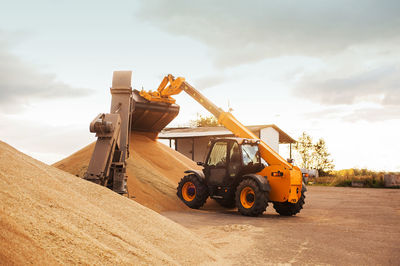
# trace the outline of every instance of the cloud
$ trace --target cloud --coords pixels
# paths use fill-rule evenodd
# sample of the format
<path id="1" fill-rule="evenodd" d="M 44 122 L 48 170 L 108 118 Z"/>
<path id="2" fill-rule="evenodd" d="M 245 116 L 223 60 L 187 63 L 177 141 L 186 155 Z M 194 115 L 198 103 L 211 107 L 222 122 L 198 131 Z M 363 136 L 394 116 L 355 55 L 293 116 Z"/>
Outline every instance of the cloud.
<path id="1" fill-rule="evenodd" d="M 196 39 L 209 47 L 217 65 L 223 67 L 232 66 L 259 61 L 268 58 L 287 55 L 324 56 L 334 54 L 355 45 L 370 43 L 388 43 L 400 40 L 400 2 L 396 0 L 388 1 L 363 1 L 349 0 L 327 1 L 322 0 L 291 1 L 287 0 L 277 1 L 266 1 L 262 0 L 248 1 L 234 1 L 230 0 L 212 1 L 147 0 L 142 2 L 141 6 L 136 15 L 156 27 L 169 33 Z"/>
<path id="2" fill-rule="evenodd" d="M 11 49 L 10 44 L 14 41 L 8 39 L 10 35 L 0 30 L 0 110 L 8 112 L 16 112 L 33 101 L 60 98 L 67 98 L 80 97 L 89 94 L 92 90 L 81 88 L 74 88 L 67 84 L 58 80 L 54 74 L 45 74 L 40 72 L 32 65 L 23 61 L 22 59 L 10 52 Z"/>
<path id="3" fill-rule="evenodd" d="M 362 120 L 370 122 L 377 122 L 395 119 L 400 119 L 400 106 L 389 106 L 391 107 L 379 108 L 363 108 L 354 110 L 353 112 L 348 115 L 342 117 L 342 120 L 348 122 L 354 122 Z"/>
<path id="4" fill-rule="evenodd" d="M 209 76 L 204 76 L 199 78 L 194 81 L 194 83 L 199 89 L 200 90 L 211 88 L 219 85 L 224 83 L 226 80 L 226 78 L 222 75 L 211 75 Z"/>
<path id="5" fill-rule="evenodd" d="M 48 124 L 41 122 L 26 120 L 22 120 L 13 115 L 11 116 L 0 114 L 0 136 L 0 140 L 6 142 L 16 148 L 21 150 L 37 159 L 41 160 L 47 163 L 53 163 L 80 149 L 95 140 L 94 134 L 90 134 L 87 126 L 83 126 L 80 124 L 70 124 L 65 126 Z"/>
<path id="6" fill-rule="evenodd" d="M 294 94 L 323 104 L 335 105 L 336 104 L 354 104 L 358 102 L 372 102 L 384 105 L 395 105 L 400 106 L 400 65 L 385 65 L 380 67 L 362 72 L 353 74 L 343 77 L 338 73 L 338 77 L 327 79 L 323 73 L 314 73 L 313 75 L 303 78 L 294 91 Z"/>
<path id="7" fill-rule="evenodd" d="M 321 110 L 310 112 L 304 114 L 304 119 L 309 121 L 311 120 L 315 122 L 322 121 L 340 121 L 345 122 L 352 123 L 360 121 L 375 122 L 380 122 L 390 120 L 400 120 L 400 106 L 373 106 L 363 107 L 358 105 L 354 106 L 347 106 L 337 105 L 335 106 L 331 106 L 327 108 L 322 108 Z"/>

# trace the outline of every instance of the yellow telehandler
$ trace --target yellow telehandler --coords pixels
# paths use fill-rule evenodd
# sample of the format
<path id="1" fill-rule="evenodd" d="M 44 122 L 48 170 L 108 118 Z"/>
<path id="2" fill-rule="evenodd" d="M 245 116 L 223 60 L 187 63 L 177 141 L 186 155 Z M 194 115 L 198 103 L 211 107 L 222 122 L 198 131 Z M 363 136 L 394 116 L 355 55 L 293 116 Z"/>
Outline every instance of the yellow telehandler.
<path id="1" fill-rule="evenodd" d="M 171 75 L 167 75 L 162 81 L 157 91 L 141 91 L 140 96 L 151 102 L 174 104 L 176 100 L 170 97 L 184 91 L 198 102 L 216 117 L 221 125 L 233 132 L 236 138 L 226 138 L 213 140 L 205 161 L 197 163 L 203 166 L 203 171 L 189 170 L 185 171 L 186 175 L 180 181 L 177 190 L 177 195 L 186 205 L 192 208 L 198 208 L 202 206 L 209 196 L 225 207 L 237 207 L 241 214 L 251 216 L 257 216 L 263 213 L 266 209 L 268 202 L 272 202 L 275 209 L 279 214 L 288 216 L 297 214 L 302 208 L 304 204 L 306 188 L 301 170 L 287 161 L 243 125 L 229 112 L 224 112 L 188 83 L 181 77 L 175 78 Z"/>

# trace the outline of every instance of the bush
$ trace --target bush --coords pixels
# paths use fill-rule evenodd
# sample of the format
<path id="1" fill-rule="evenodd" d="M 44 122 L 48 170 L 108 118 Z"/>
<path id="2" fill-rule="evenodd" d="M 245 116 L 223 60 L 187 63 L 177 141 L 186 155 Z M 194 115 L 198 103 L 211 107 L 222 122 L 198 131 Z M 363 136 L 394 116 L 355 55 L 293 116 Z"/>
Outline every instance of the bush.
<path id="1" fill-rule="evenodd" d="M 335 182 L 334 186 L 339 187 L 351 187 L 352 185 L 353 180 L 349 179 L 343 179 L 345 180 L 340 180 L 336 182 Z"/>
<path id="2" fill-rule="evenodd" d="M 384 188 L 384 176 L 385 172 L 381 171 L 377 172 L 366 169 L 359 169 L 353 168 L 351 169 L 344 169 L 336 171 L 331 171 L 328 176 L 325 176 L 317 178 L 310 178 L 311 184 L 321 185 L 341 187 L 351 187 L 354 181 L 362 184 L 363 187 L 372 188 Z"/>

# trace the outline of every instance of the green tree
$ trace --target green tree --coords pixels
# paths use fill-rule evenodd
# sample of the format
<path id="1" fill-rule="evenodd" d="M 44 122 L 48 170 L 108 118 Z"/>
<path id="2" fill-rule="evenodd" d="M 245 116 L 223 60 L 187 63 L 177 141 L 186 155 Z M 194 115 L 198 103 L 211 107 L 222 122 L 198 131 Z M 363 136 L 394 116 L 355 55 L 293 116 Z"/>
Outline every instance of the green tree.
<path id="1" fill-rule="evenodd" d="M 324 175 L 330 171 L 334 169 L 333 161 L 330 157 L 330 153 L 328 152 L 325 140 L 321 138 L 314 144 L 312 139 L 310 135 L 305 132 L 303 132 L 294 147 L 298 154 L 301 162 L 300 165 L 301 168 L 314 169 L 318 170 L 319 175 Z"/>
<path id="2" fill-rule="evenodd" d="M 312 138 L 305 132 L 302 133 L 302 134 L 295 145 L 294 148 L 298 153 L 300 157 L 301 161 L 300 167 L 303 168 L 310 168 L 312 160 L 313 153 L 313 149 Z"/>
<path id="3" fill-rule="evenodd" d="M 321 138 L 313 145 L 312 164 L 312 168 L 318 170 L 319 175 L 322 176 L 329 172 L 333 170 L 334 168 L 333 160 L 329 158 L 330 154 L 327 149 L 325 140 Z"/>
<path id="4" fill-rule="evenodd" d="M 200 114 L 197 114 L 197 118 L 195 120 L 191 120 L 189 124 L 193 127 L 208 127 L 219 126 L 218 121 L 215 117 L 211 115 L 209 116 L 204 116 Z"/>

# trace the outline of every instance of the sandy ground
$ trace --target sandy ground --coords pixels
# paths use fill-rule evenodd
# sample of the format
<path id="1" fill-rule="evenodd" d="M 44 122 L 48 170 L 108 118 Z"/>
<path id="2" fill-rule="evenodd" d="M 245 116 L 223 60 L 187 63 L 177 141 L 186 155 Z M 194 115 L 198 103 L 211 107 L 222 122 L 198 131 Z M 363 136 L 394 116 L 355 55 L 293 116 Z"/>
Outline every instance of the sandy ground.
<path id="1" fill-rule="evenodd" d="M 189 265 L 202 263 L 219 265 L 229 263 L 221 259 L 218 249 L 189 230 L 128 198 L 119 195 L 104 187 L 97 185 L 38 161 L 20 152 L 0 140 L 0 265 L 24 265 L 28 264 L 41 265 L 81 265 Z"/>
<path id="2" fill-rule="evenodd" d="M 214 246 L 219 248 L 225 258 L 229 258 L 237 265 L 295 264 L 370 265 L 400 265 L 400 190 L 386 189 L 341 188 L 312 186 L 308 189 L 305 208 L 296 217 L 282 217 L 276 214 L 270 204 L 263 216 L 256 218 L 250 218 L 239 215 L 236 210 L 214 209 L 207 207 L 194 212 L 162 212 L 163 215 L 188 228 L 200 236 L 210 241 Z"/>
<path id="3" fill-rule="evenodd" d="M 182 155 L 155 141 L 144 135 L 134 134 L 131 140 L 131 157 L 128 161 L 128 186 L 130 194 L 137 196 L 134 200 L 158 212 L 189 229 L 197 235 L 206 240 L 231 264 L 243 265 L 290 264 L 377 265 L 400 265 L 400 190 L 317 187 L 309 187 L 305 207 L 299 215 L 294 217 L 280 217 L 270 205 L 264 215 L 258 218 L 250 218 L 239 215 L 237 211 L 222 209 L 210 199 L 202 210 L 190 210 L 176 198 L 176 186 L 184 170 L 195 167 L 194 163 Z M 75 175 L 82 175 L 90 158 L 93 145 L 89 146 L 54 165 Z"/>

